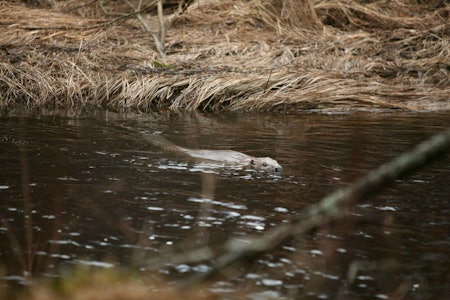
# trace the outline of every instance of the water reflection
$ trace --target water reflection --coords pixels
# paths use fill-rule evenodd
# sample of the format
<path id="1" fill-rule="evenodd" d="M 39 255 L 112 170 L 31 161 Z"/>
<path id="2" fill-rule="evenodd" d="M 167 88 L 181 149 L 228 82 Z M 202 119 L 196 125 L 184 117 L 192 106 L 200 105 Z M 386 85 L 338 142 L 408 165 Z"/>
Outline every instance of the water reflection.
<path id="1" fill-rule="evenodd" d="M 223 114 L 168 114 L 122 115 L 101 112 L 78 116 L 14 114 L 0 118 L 0 220 L 0 260 L 5 270 L 3 282 L 25 284 L 34 276 L 59 276 L 63 265 L 90 265 L 102 268 L 127 265 L 148 271 L 154 261 L 205 245 L 219 245 L 231 236 L 262 234 L 338 187 L 351 183 L 354 179 L 445 127 L 449 115 L 402 114 L 386 115 L 355 114 L 326 116 L 309 114 L 290 116 Z M 290 242 L 274 253 L 262 257 L 248 270 L 234 270 L 215 283 L 211 289 L 224 295 L 243 291 L 251 298 L 290 295 L 317 298 L 376 297 L 381 298 L 404 293 L 398 288 L 405 283 L 412 298 L 420 298 L 427 294 L 438 295 L 450 287 L 443 277 L 450 263 L 448 228 L 450 215 L 448 182 L 449 158 L 429 169 L 403 180 L 368 203 L 358 206 L 348 220 L 321 228 L 307 237 Z M 258 156 L 272 156 L 284 166 L 283 174 L 279 176 L 217 165 L 193 163 L 149 144 L 142 136 L 141 131 L 161 132 L 178 144 L 191 148 L 232 149 Z M 162 266 L 158 272 L 176 277 L 209 270 L 209 263 L 172 262 Z M 136 130 L 123 128 L 124 123 Z"/>

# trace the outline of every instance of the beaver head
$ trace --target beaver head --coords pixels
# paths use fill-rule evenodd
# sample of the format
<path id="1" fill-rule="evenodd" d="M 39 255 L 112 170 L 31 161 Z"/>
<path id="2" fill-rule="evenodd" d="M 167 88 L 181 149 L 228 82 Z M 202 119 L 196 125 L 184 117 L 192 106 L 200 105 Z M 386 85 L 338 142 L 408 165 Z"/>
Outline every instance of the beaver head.
<path id="1" fill-rule="evenodd" d="M 273 172 L 280 173 L 283 169 L 281 165 L 275 160 L 269 157 L 257 157 L 252 159 L 251 158 L 250 164 L 252 168 L 259 170 Z"/>

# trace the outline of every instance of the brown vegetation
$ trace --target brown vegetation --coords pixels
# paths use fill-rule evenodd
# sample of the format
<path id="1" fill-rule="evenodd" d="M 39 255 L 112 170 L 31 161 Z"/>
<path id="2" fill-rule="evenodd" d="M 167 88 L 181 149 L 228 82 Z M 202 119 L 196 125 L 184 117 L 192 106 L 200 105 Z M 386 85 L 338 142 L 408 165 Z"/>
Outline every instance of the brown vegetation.
<path id="1" fill-rule="evenodd" d="M 25 289 L 17 299 L 22 300 L 56 300 L 60 299 L 75 300 L 134 300 L 163 299 L 167 300 L 174 299 L 220 299 L 209 292 L 198 288 L 193 288 L 188 290 L 182 291 L 158 280 L 153 276 L 146 276 L 127 273 L 116 270 L 83 268 L 73 268 L 67 278 L 62 278 L 55 280 L 38 280 L 32 288 Z"/>
<path id="2" fill-rule="evenodd" d="M 88 105 L 100 105 L 115 109 L 163 107 L 192 110 L 199 109 L 214 110 L 223 109 L 293 111 L 307 109 L 349 109 L 388 108 L 414 110 L 450 109 L 450 21 L 450 5 L 439 1 L 420 5 L 411 0 L 377 1 L 368 3 L 349 0 L 293 0 L 275 1 L 253 0 L 195 0 L 182 13 L 174 7 L 166 8 L 165 17 L 167 32 L 165 43 L 165 57 L 159 57 L 152 35 L 159 31 L 155 5 L 142 6 L 140 13 L 153 31 L 149 33 L 136 17 L 136 12 L 124 1 L 36 1 L 39 5 L 32 6 L 16 1 L 0 1 L 0 25 L 3 31 L 0 37 L 0 107 L 10 107 L 21 103 L 31 107 L 48 106 L 62 107 Z"/>

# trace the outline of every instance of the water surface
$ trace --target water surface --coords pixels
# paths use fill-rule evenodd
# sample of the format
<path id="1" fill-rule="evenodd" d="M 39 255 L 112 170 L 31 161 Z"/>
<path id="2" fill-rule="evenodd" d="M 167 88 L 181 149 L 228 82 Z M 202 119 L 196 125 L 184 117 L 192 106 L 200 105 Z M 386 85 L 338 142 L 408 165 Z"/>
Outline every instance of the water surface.
<path id="1" fill-rule="evenodd" d="M 9 287 L 29 283 L 32 278 L 63 276 L 61 270 L 68 266 L 91 265 L 100 268 L 127 266 L 146 272 L 156 272 L 168 280 L 181 279 L 210 268 L 212 263 L 166 263 L 155 271 L 149 269 L 152 261 L 204 245 L 219 245 L 232 236 L 260 234 L 283 222 L 337 188 L 345 186 L 374 168 L 449 126 L 450 114 L 379 113 L 272 115 L 225 113 L 217 114 L 179 113 L 118 114 L 100 111 L 79 114 L 63 113 L 7 113 L 0 118 L 0 261 L 3 268 L 2 285 Z M 367 299 L 405 296 L 410 299 L 431 299 L 442 297 L 449 291 L 450 243 L 449 156 L 428 168 L 400 181 L 379 195 L 358 206 L 350 218 L 322 228 L 304 238 L 289 242 L 280 249 L 262 257 L 250 268 L 240 268 L 215 282 L 210 288 L 215 293 L 229 296 L 246 294 L 252 300 L 266 297 Z M 158 133 L 175 143 L 189 148 L 232 149 L 256 156 L 271 156 L 284 167 L 282 176 L 189 161 L 178 154 L 165 152 L 144 139 L 146 133 Z"/>

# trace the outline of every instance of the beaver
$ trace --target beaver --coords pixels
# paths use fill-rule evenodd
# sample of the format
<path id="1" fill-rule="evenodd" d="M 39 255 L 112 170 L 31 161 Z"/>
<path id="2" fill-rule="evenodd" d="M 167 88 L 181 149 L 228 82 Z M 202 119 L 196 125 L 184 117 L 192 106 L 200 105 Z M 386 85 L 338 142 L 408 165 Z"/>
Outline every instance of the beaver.
<path id="1" fill-rule="evenodd" d="M 275 160 L 269 157 L 255 157 L 233 150 L 214 150 L 194 149 L 190 149 L 176 145 L 165 138 L 158 134 L 150 134 L 146 135 L 146 139 L 151 142 L 151 143 L 160 147 L 164 150 L 179 153 L 185 156 L 193 159 L 223 163 L 229 165 L 234 165 L 248 167 L 256 170 L 279 173 L 283 170 L 282 166 Z"/>

